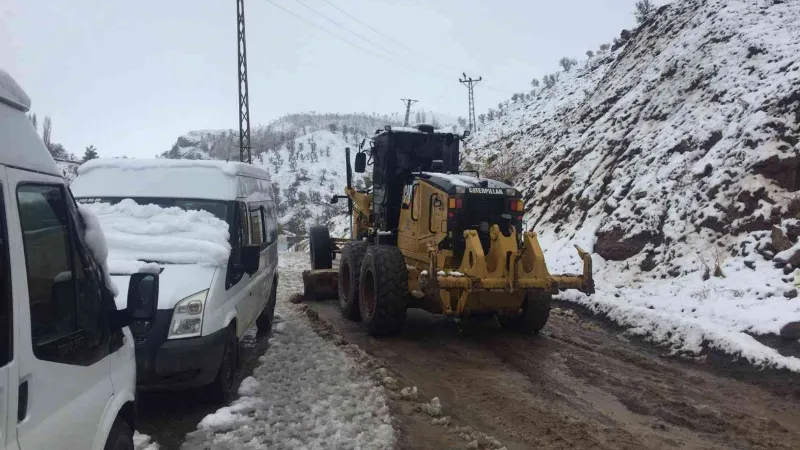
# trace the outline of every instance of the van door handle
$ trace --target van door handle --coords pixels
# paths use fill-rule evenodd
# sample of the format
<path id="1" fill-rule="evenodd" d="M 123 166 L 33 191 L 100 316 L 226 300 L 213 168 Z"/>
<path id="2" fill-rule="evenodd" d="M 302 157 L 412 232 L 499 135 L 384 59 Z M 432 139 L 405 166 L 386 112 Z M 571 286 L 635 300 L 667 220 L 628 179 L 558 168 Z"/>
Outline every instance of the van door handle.
<path id="1" fill-rule="evenodd" d="M 18 410 L 17 414 L 18 422 L 22 422 L 26 418 L 27 414 L 28 406 L 28 395 L 29 391 L 28 386 L 28 381 L 24 381 L 19 385 L 18 404 Z"/>

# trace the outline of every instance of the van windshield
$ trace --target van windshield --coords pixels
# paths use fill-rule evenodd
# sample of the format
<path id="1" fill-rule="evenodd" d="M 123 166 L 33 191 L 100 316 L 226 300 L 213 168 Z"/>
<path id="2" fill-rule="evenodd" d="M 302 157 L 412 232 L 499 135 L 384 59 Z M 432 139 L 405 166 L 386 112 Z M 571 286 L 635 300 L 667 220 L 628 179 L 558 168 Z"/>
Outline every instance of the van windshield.
<path id="1" fill-rule="evenodd" d="M 196 210 L 203 210 L 212 214 L 221 220 L 228 222 L 228 202 L 211 200 L 195 199 L 183 199 L 152 197 L 80 197 L 75 200 L 81 204 L 102 203 L 116 204 L 124 199 L 129 198 L 141 205 L 154 204 L 162 208 L 177 207 L 185 211 Z"/>

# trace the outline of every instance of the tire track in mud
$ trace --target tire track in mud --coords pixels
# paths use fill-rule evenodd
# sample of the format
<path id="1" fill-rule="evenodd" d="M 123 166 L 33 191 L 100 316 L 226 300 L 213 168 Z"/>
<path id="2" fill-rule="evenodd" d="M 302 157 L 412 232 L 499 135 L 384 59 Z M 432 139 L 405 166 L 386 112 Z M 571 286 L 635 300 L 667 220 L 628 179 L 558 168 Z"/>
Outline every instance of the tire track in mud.
<path id="1" fill-rule="evenodd" d="M 468 336 L 460 332 L 454 323 L 439 316 L 413 310 L 401 335 L 377 340 L 366 335 L 359 324 L 342 319 L 335 302 L 315 302 L 304 305 L 317 328 L 358 347 L 405 384 L 417 386 L 422 393 L 440 398 L 445 412 L 454 424 L 471 426 L 497 438 L 509 449 L 530 449 L 592 448 L 603 449 L 678 448 L 785 449 L 800 448 L 800 415 L 796 411 L 795 399 L 777 396 L 761 387 L 732 379 L 703 366 L 661 357 L 656 349 L 630 342 L 627 338 L 569 310 L 554 310 L 550 322 L 540 337 L 508 334 L 492 323 L 485 323 Z M 465 442 L 432 442 L 431 431 L 422 429 L 400 407 L 401 420 L 414 445 L 399 443 L 406 448 L 467 448 Z"/>

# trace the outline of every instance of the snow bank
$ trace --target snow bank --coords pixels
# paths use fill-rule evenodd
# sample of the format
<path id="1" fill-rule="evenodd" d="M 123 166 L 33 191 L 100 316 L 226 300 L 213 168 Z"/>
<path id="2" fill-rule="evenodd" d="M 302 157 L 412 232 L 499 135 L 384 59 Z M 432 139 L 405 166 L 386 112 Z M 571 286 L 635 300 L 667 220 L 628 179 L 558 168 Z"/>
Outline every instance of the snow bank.
<path id="1" fill-rule="evenodd" d="M 307 323 L 307 317 L 287 304 L 286 297 L 291 293 L 302 289 L 300 274 L 307 265 L 307 254 L 283 253 L 281 257 L 281 282 L 279 286 L 276 320 L 283 320 L 276 324 L 269 348 L 259 360 L 261 364 L 251 376 L 242 381 L 239 390 L 240 398 L 203 419 L 195 432 L 189 433 L 182 449 L 202 448 L 211 450 L 246 449 L 364 449 L 377 450 L 393 448 L 395 437 L 384 389 L 373 381 L 336 345 L 320 337 Z"/>
<path id="2" fill-rule="evenodd" d="M 783 355 L 753 338 L 751 334 L 778 334 L 782 325 L 790 321 L 800 320 L 800 302 L 789 300 L 783 296 L 793 286 L 783 282 L 781 276 L 762 258 L 756 258 L 755 270 L 745 266 L 742 260 L 729 259 L 720 265 L 725 278 L 712 277 L 704 281 L 701 273 L 693 272 L 673 278 L 652 279 L 626 266 L 624 262 L 606 261 L 594 254 L 596 293 L 590 297 L 575 291 L 562 292 L 559 298 L 577 303 L 626 327 L 628 333 L 645 337 L 649 341 L 668 347 L 674 353 L 697 355 L 707 346 L 744 359 L 756 365 L 800 371 L 800 359 Z M 586 241 L 559 240 L 547 232 L 540 240 L 551 273 L 579 273 L 580 263 L 572 244 L 587 245 Z M 704 258 L 701 252 L 689 258 Z M 713 256 L 705 255 L 713 262 Z"/>
<path id="3" fill-rule="evenodd" d="M 81 205 L 81 210 L 93 213 L 104 233 L 108 244 L 107 254 L 115 269 L 128 273 L 134 269 L 148 271 L 157 270 L 152 265 L 139 265 L 134 261 L 156 261 L 161 263 L 214 265 L 226 264 L 231 250 L 228 224 L 208 212 L 200 210 L 186 211 L 179 208 L 162 208 L 156 205 L 140 205 L 128 198 L 114 205 L 103 203 L 87 204 Z"/>

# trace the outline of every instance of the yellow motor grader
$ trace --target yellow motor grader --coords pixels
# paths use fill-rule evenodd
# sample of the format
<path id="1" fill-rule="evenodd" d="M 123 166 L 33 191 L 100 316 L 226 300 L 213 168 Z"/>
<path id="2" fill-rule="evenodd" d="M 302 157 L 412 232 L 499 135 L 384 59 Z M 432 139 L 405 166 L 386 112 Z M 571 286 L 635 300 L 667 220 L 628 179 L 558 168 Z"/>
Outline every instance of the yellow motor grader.
<path id="1" fill-rule="evenodd" d="M 327 285 L 337 291 L 341 311 L 348 319 L 361 320 L 371 335 L 389 335 L 399 332 L 409 307 L 460 318 L 494 315 L 503 327 L 528 332 L 539 332 L 548 320 L 552 293 L 573 288 L 588 294 L 594 292 L 591 255 L 576 246 L 583 265 L 583 274 L 552 275 L 548 270 L 536 233 L 522 231 L 523 205 L 519 191 L 507 184 L 459 172 L 459 145 L 463 137 L 453 133 L 435 132 L 432 126 L 422 125 L 415 128 L 381 129 L 368 141 L 363 141 L 354 161 L 355 173 L 365 173 L 368 156 L 372 167 L 372 192 L 353 189 L 349 149 L 347 149 L 347 185 L 344 196 L 335 196 L 332 200 L 346 199 L 352 220 L 350 240 L 331 240 L 327 227 L 313 227 L 310 234 L 311 270 L 304 274 L 307 298 L 316 296 L 320 286 Z M 341 255 L 338 269 L 332 269 L 332 260 L 337 253 Z"/>

